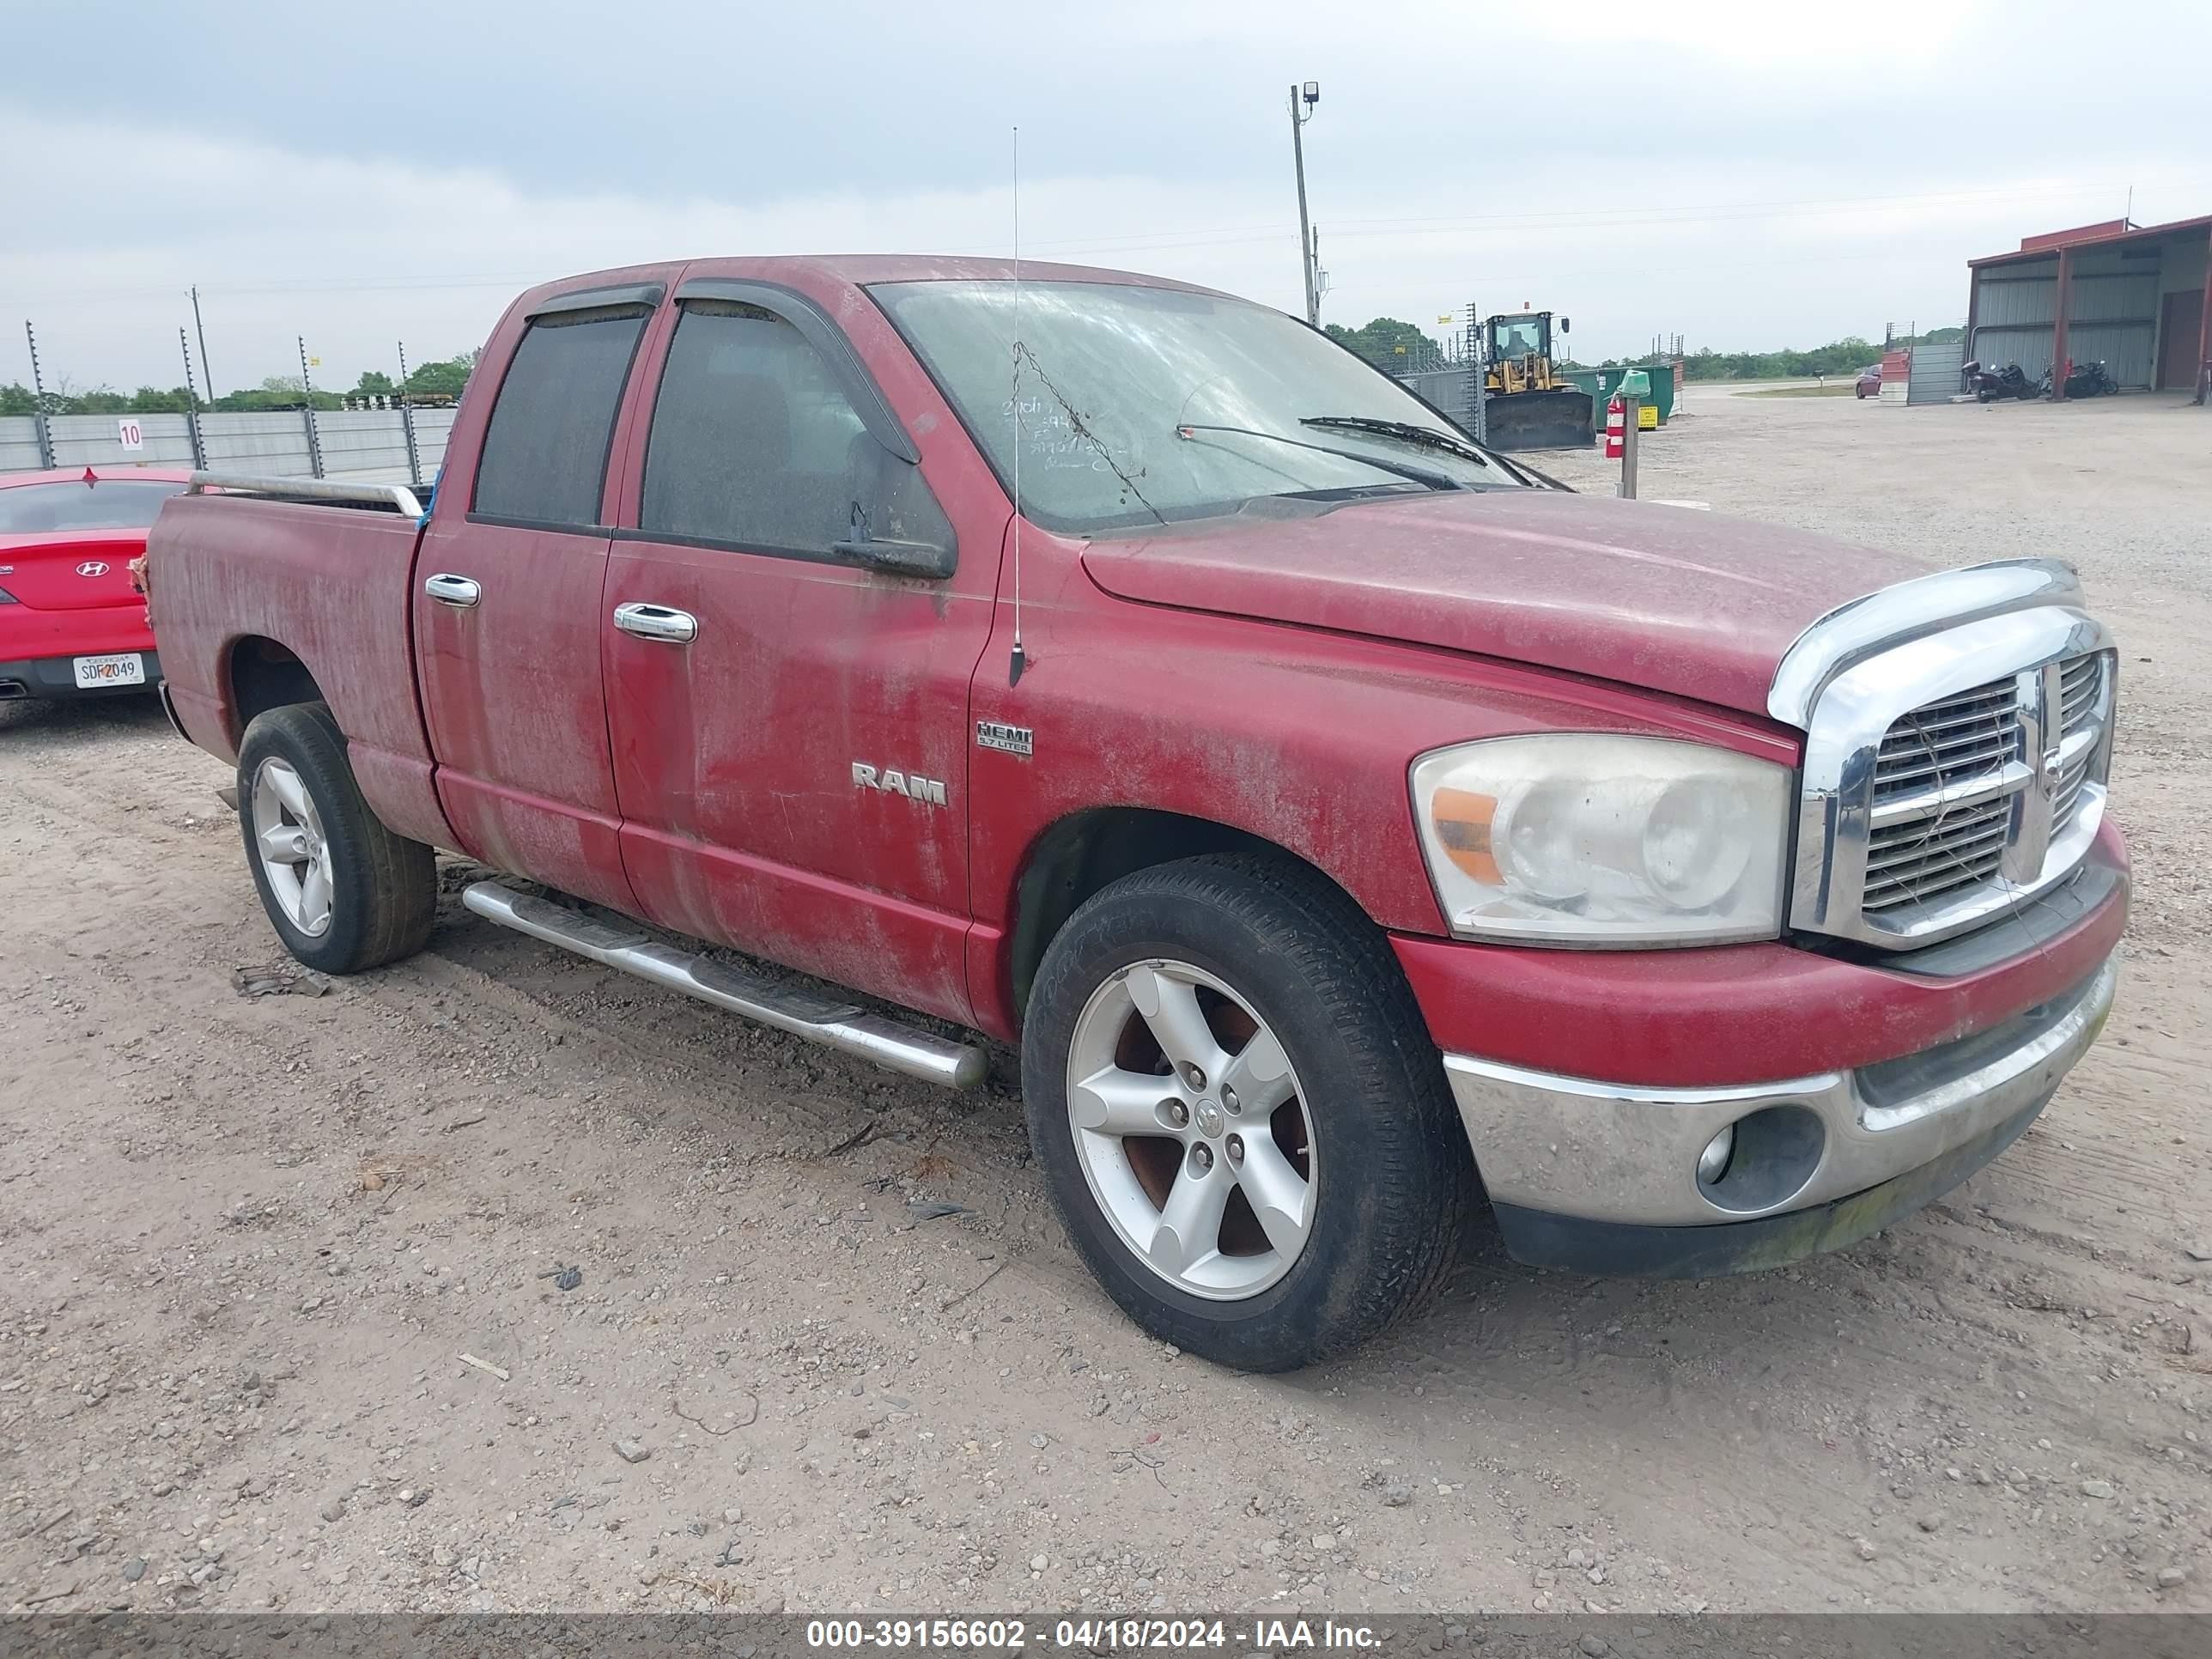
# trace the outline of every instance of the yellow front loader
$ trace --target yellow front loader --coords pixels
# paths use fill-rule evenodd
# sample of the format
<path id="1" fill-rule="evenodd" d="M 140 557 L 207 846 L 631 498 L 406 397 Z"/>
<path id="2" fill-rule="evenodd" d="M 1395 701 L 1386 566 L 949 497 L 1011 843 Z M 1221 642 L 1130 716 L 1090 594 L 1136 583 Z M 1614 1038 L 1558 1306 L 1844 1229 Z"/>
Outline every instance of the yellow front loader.
<path id="1" fill-rule="evenodd" d="M 1553 368 L 1551 312 L 1495 314 L 1485 321 L 1486 442 L 1499 451 L 1588 447 L 1594 438 L 1594 399 L 1589 394 L 1558 377 Z M 1558 322 L 1560 334 L 1567 333 L 1570 321 L 1562 316 Z"/>

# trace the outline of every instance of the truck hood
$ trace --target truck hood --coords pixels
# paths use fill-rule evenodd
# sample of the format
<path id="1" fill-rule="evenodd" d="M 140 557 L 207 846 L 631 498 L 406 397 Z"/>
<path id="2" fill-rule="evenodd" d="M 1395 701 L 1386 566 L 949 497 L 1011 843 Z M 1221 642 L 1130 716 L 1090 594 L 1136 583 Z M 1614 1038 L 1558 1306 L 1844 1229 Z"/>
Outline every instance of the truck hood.
<path id="1" fill-rule="evenodd" d="M 1624 683 L 1764 716 L 1775 668 L 1787 648 L 1814 619 L 1849 600 L 1925 571 L 1902 558 L 1789 529 L 1656 503 L 1533 489 L 1437 494 L 1364 502 L 1311 518 L 1218 520 L 1205 527 L 1093 542 L 1082 556 L 1091 579 L 1109 593 L 1134 601 L 1315 627 L 1466 652 Z"/>

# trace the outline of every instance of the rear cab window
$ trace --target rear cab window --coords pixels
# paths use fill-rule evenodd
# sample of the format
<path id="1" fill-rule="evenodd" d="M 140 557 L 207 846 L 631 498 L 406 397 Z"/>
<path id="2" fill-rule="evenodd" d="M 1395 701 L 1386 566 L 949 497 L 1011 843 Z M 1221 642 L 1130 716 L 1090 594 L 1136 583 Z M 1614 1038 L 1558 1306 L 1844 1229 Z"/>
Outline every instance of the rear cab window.
<path id="1" fill-rule="evenodd" d="M 616 422 L 632 362 L 661 290 L 655 285 L 560 296 L 532 317 L 499 386 L 479 456 L 470 510 L 473 518 L 541 527 L 583 529 L 598 526 Z"/>

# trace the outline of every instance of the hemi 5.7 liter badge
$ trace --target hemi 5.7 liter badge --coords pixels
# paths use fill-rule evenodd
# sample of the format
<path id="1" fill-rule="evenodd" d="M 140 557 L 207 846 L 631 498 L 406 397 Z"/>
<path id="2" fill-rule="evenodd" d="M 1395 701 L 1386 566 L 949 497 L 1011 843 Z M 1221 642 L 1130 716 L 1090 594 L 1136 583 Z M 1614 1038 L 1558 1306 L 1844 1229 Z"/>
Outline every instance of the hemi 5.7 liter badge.
<path id="1" fill-rule="evenodd" d="M 1025 757 L 1033 754 L 1033 732 L 1030 728 L 994 721 L 978 720 L 975 728 L 978 746 Z"/>

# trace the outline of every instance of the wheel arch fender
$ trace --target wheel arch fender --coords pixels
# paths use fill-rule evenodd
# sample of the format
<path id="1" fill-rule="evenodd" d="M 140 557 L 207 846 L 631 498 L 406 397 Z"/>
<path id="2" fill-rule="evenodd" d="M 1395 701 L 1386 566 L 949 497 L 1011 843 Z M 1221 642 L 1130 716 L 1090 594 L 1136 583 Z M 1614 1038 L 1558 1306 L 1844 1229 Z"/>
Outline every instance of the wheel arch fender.
<path id="1" fill-rule="evenodd" d="M 1211 854 L 1247 854 L 1277 859 L 1308 870 L 1358 905 L 1340 880 L 1291 848 L 1251 830 L 1225 822 L 1166 809 L 1124 805 L 1071 811 L 1045 824 L 1032 836 L 1018 862 L 1006 913 L 1009 921 L 994 984 L 977 1000 L 980 1013 L 988 1006 L 1006 1010 L 1008 1035 L 1018 1030 L 1039 965 L 1053 939 L 1083 902 L 1113 882 L 1143 869 L 1184 859 Z"/>
<path id="2" fill-rule="evenodd" d="M 234 753 L 253 719 L 268 709 L 299 703 L 328 702 L 309 665 L 287 644 L 261 634 L 240 634 L 228 640 L 222 651 L 219 680 L 222 696 L 226 734 Z"/>

